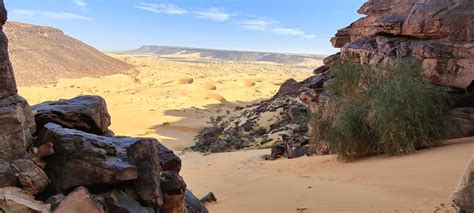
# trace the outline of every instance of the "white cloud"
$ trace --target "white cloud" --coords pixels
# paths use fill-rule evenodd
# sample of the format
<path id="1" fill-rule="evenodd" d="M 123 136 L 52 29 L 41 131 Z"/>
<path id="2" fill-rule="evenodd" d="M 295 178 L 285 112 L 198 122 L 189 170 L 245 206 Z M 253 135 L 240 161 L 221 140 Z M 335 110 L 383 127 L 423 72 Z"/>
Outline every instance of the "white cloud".
<path id="1" fill-rule="evenodd" d="M 237 23 L 243 28 L 249 30 L 261 31 L 265 31 L 271 28 L 271 26 L 277 23 L 276 21 L 267 20 L 259 19 L 248 19 L 250 20 L 245 20 Z"/>
<path id="2" fill-rule="evenodd" d="M 316 38 L 316 35 L 312 34 L 306 34 L 301 37 L 308 39 L 312 39 Z"/>
<path id="3" fill-rule="evenodd" d="M 92 18 L 73 13 L 67 12 L 50 11 L 30 10 L 13 10 L 11 14 L 13 18 L 17 18 L 38 19 L 59 20 L 92 20 Z"/>
<path id="4" fill-rule="evenodd" d="M 211 8 L 204 10 L 200 11 L 196 11 L 194 12 L 197 17 L 199 18 L 208 19 L 219 22 L 224 22 L 229 20 L 233 15 L 233 14 L 228 13 L 221 9 L 217 8 Z"/>
<path id="5" fill-rule="evenodd" d="M 86 1 L 87 0 L 73 0 L 73 3 L 78 6 L 81 7 L 86 7 L 88 5 Z"/>
<path id="6" fill-rule="evenodd" d="M 294 28 L 276 28 L 272 30 L 273 33 L 282 35 L 297 36 L 301 36 L 305 35 L 305 32 L 301 30 Z"/>
<path id="7" fill-rule="evenodd" d="M 281 35 L 294 36 L 296 36 L 308 39 L 312 39 L 316 38 L 316 35 L 312 34 L 307 34 L 303 31 L 299 29 L 295 28 L 276 28 L 272 30 L 273 33 Z"/>
<path id="8" fill-rule="evenodd" d="M 141 2 L 143 3 L 139 3 L 139 4 L 136 8 L 147 11 L 159 14 L 161 13 L 165 14 L 174 15 L 181 15 L 186 14 L 189 12 L 187 10 L 179 7 L 173 4 L 167 3 L 147 3 Z"/>

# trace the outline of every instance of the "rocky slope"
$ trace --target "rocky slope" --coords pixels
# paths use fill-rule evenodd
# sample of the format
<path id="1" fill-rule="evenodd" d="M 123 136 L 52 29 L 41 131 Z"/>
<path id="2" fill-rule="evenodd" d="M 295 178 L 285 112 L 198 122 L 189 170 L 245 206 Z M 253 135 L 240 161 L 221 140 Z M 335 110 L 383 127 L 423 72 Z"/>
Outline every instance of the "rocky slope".
<path id="1" fill-rule="evenodd" d="M 402 58 L 412 56 L 421 59 L 424 73 L 431 82 L 445 86 L 465 89 L 474 77 L 474 0 L 399 0 L 395 1 L 389 0 L 370 0 L 361 7 L 358 12 L 367 16 L 356 21 L 349 26 L 338 31 L 335 37 L 331 40 L 334 47 L 341 48 L 340 58 L 352 60 L 357 63 L 373 65 L 384 64 L 397 61 Z M 328 60 L 326 65 L 330 65 Z"/>
<path id="2" fill-rule="evenodd" d="M 195 57 L 208 59 L 232 61 L 259 62 L 271 62 L 285 64 L 300 64 L 320 61 L 324 57 L 320 55 L 298 54 L 272 53 L 264 52 L 241 51 L 233 50 L 224 50 L 210 49 L 196 48 L 180 47 L 158 46 L 146 45 L 137 49 L 123 52 L 123 54 L 142 55 L 153 55 L 167 57 L 181 57 L 185 56 L 190 57 Z"/>
<path id="3" fill-rule="evenodd" d="M 25 100 L 18 95 L 14 76 L 8 52 L 8 40 L 2 30 L 7 18 L 7 13 L 2 0 L 0 0 L 0 78 L 0 147 L 0 212 L 87 212 L 92 213 L 115 212 L 149 212 L 182 213 L 188 212 L 205 213 L 209 211 L 188 189 L 179 173 L 181 169 L 181 160 L 171 151 L 152 138 L 118 137 L 108 130 L 110 118 L 104 98 L 96 96 L 87 96 L 53 102 L 44 103 L 33 107 L 33 111 Z"/>
<path id="4" fill-rule="evenodd" d="M 283 95 L 279 92 L 273 99 L 261 102 L 237 111 L 232 115 L 213 122 L 215 126 L 204 130 L 197 138 L 198 142 L 194 149 L 204 151 L 229 151 L 251 147 L 272 146 L 272 153 L 268 158 L 273 159 L 280 156 L 295 157 L 307 154 L 328 154 L 324 147 L 307 147 L 307 139 L 310 135 L 307 129 L 300 127 L 305 124 L 295 118 L 296 112 L 311 111 L 321 107 L 319 103 L 330 97 L 331 73 L 331 66 L 342 60 L 347 60 L 375 67 L 399 62 L 404 59 L 414 57 L 421 61 L 423 72 L 429 82 L 450 88 L 452 93 L 462 94 L 466 90 L 466 96 L 455 106 L 450 115 L 459 122 L 462 132 L 459 137 L 474 135 L 473 111 L 474 56 L 474 2 L 469 0 L 443 0 L 439 1 L 431 0 L 370 0 L 361 7 L 358 12 L 367 16 L 356 21 L 346 28 L 339 30 L 336 35 L 331 41 L 334 47 L 341 48 L 341 52 L 324 59 L 324 65 L 314 71 L 315 75 L 302 82 L 297 83 L 290 81 L 281 86 L 280 91 L 292 91 Z M 271 114 L 276 117 L 261 116 Z M 266 119 L 264 125 L 259 121 Z M 269 135 L 271 140 L 267 140 Z"/>
<path id="5" fill-rule="evenodd" d="M 72 78 L 100 76 L 119 73 L 131 69 L 130 65 L 112 58 L 84 43 L 66 35 L 60 30 L 53 28 L 33 25 L 15 22 L 9 22 L 4 27 L 5 33 L 9 39 L 9 50 L 11 61 L 16 73 L 17 83 L 21 86 L 43 85 L 52 83 L 61 78 Z"/>

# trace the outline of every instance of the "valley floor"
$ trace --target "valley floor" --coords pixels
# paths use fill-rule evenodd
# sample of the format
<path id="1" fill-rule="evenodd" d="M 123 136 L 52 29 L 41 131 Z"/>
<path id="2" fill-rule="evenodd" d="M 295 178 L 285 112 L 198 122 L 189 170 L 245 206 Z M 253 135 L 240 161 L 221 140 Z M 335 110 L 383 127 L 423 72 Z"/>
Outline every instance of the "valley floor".
<path id="1" fill-rule="evenodd" d="M 20 94 L 33 104 L 48 100 L 54 100 L 89 94 L 100 95 L 106 99 L 112 118 L 112 129 L 119 135 L 126 135 L 158 138 L 166 145 L 179 153 L 183 161 L 182 173 L 188 186 L 198 197 L 214 191 L 219 201 L 208 206 L 211 212 L 306 212 L 442 212 L 451 211 L 449 196 L 454 189 L 464 168 L 474 153 L 474 138 L 458 140 L 453 144 L 429 150 L 425 150 L 410 156 L 387 158 L 376 157 L 348 163 L 338 161 L 334 156 L 303 158 L 292 160 L 265 161 L 261 156 L 270 153 L 269 149 L 205 155 L 191 152 L 180 153 L 184 148 L 192 145 L 194 136 L 205 126 L 209 117 L 221 114 L 233 113 L 235 107 L 240 106 L 262 99 L 269 99 L 278 89 L 280 84 L 291 77 L 301 81 L 311 74 L 311 67 L 289 67 L 273 64 L 218 62 L 157 60 L 156 58 L 119 56 L 121 60 L 133 64 L 138 68 L 127 73 L 97 78 L 87 78 L 71 80 L 60 80 L 57 84 L 44 87 L 29 87 L 19 88 Z M 193 78 L 193 84 L 179 84 L 179 79 Z M 255 83 L 254 87 L 245 86 L 248 81 Z M 210 85 L 216 86 L 216 90 L 210 90 Z"/>

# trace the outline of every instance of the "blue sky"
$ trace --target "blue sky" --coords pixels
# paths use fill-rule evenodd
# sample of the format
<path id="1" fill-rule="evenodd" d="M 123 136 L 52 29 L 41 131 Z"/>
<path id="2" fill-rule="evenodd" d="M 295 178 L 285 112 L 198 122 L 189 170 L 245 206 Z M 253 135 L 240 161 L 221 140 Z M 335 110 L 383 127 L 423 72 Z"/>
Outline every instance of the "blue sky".
<path id="1" fill-rule="evenodd" d="M 360 17 L 356 11 L 366 0 L 162 0 L 4 0 L 11 20 L 56 27 L 61 29 L 67 34 L 104 51 L 115 51 L 133 49 L 143 45 L 162 45 L 242 50 L 304 53 L 327 54 L 337 51 L 331 47 L 329 40 L 337 30 L 348 25 Z"/>

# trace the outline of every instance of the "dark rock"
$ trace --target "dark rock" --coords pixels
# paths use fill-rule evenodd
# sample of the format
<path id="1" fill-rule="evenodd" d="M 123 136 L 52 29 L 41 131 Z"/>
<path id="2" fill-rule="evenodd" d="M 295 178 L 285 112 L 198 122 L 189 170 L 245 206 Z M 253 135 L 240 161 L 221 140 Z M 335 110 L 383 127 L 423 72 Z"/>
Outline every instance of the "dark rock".
<path id="1" fill-rule="evenodd" d="M 104 199 L 106 204 L 107 212 L 114 213 L 154 213 L 155 211 L 153 208 L 140 206 L 140 203 L 135 200 L 128 195 L 123 191 L 121 190 L 115 189 L 110 193 L 106 195 Z"/>
<path id="2" fill-rule="evenodd" d="M 49 205 L 47 205 L 40 201 L 36 201 L 33 196 L 29 194 L 21 189 L 12 187 L 8 187 L 4 188 L 0 188 L 0 211 L 9 213 L 11 212 L 30 213 L 28 212 L 34 213 L 32 212 L 39 213 L 49 213 L 50 211 Z"/>
<path id="3" fill-rule="evenodd" d="M 67 197 L 62 194 L 59 194 L 52 196 L 48 198 L 45 202 L 46 203 L 51 205 L 51 210 L 53 211 L 58 208 L 60 204 L 60 203 Z"/>
<path id="4" fill-rule="evenodd" d="M 292 151 L 289 157 L 290 159 L 297 158 L 305 156 L 310 156 L 315 154 L 315 153 L 309 145 L 304 145 L 302 146 L 301 146 Z"/>
<path id="5" fill-rule="evenodd" d="M 208 203 L 217 202 L 217 199 L 213 192 L 209 192 L 206 196 L 203 197 L 199 200 L 203 203 Z"/>
<path id="6" fill-rule="evenodd" d="M 0 98 L 0 158 L 9 162 L 22 157 L 26 152 L 27 147 L 30 146 L 33 140 L 32 134 L 35 128 L 35 124 L 33 120 L 33 116 L 26 100 L 17 95 L 12 95 L 4 98 Z M 0 76 L 2 71 L 0 67 Z"/>
<path id="7" fill-rule="evenodd" d="M 186 185 L 183 180 L 178 173 L 170 171 L 166 171 L 161 173 L 161 187 L 164 197 L 164 202 L 162 206 L 160 206 L 160 212 L 170 213 L 179 212 L 187 212 L 185 201 L 185 197 Z"/>
<path id="8" fill-rule="evenodd" d="M 157 148 L 160 161 L 160 164 L 163 171 L 174 171 L 179 173 L 181 169 L 181 159 L 172 151 L 157 141 L 153 139 L 154 144 Z"/>
<path id="9" fill-rule="evenodd" d="M 5 161 L 1 160 L 0 161 L 0 188 L 11 186 L 15 186 L 17 179 L 10 165 L 11 164 Z"/>
<path id="10" fill-rule="evenodd" d="M 474 107 L 466 107 L 462 108 L 456 108 L 451 111 L 450 115 L 453 120 L 459 125 L 459 129 L 460 131 L 455 133 L 458 133 L 454 136 L 457 137 L 467 137 L 474 136 Z"/>
<path id="11" fill-rule="evenodd" d="M 199 200 L 190 190 L 186 190 L 185 192 L 185 196 L 186 206 L 189 213 L 207 213 L 209 212 L 207 208 L 205 207 L 204 202 L 201 201 L 203 200 Z M 214 199 L 216 198 L 213 196 Z M 215 199 L 214 201 L 214 202 L 216 201 Z"/>
<path id="12" fill-rule="evenodd" d="M 106 101 L 102 97 L 96 96 L 82 96 L 71 99 L 45 102 L 31 107 L 35 113 L 35 118 L 37 126 L 37 133 L 39 133 L 46 123 L 55 123 L 65 128 L 75 129 L 94 134 L 101 135 L 110 135 L 108 127 L 111 125 L 111 119 L 107 109 Z"/>
<path id="13" fill-rule="evenodd" d="M 134 143 L 127 148 L 127 155 L 133 165 L 136 165 L 138 170 L 138 177 L 134 184 L 135 184 L 135 188 L 142 201 L 148 206 L 152 206 L 157 207 L 163 205 L 163 195 L 161 190 L 160 181 L 160 173 L 162 170 L 160 164 L 160 159 L 159 159 L 157 146 L 154 145 L 155 141 L 143 139 L 145 140 L 140 140 Z"/>
<path id="14" fill-rule="evenodd" d="M 271 152 L 269 160 L 272 160 L 280 158 L 284 156 L 286 152 L 286 146 L 283 142 L 279 141 L 277 142 L 276 142 L 272 145 Z"/>
<path id="15" fill-rule="evenodd" d="M 44 171 L 31 160 L 23 159 L 19 159 L 14 161 L 11 165 L 13 170 L 15 174 L 18 178 L 20 184 L 24 190 L 31 194 L 37 194 L 43 191 L 47 187 L 48 183 L 48 178 Z"/>
<path id="16" fill-rule="evenodd" d="M 99 213 L 103 213 L 105 212 L 85 187 L 79 187 L 69 194 L 66 197 L 59 205 L 55 211 L 55 213 L 64 213 L 76 212 Z"/>
<path id="17" fill-rule="evenodd" d="M 48 187 L 50 193 L 56 194 L 65 190 L 80 186 L 103 185 L 107 185 L 136 179 L 138 175 L 137 168 L 126 160 L 125 150 L 125 146 L 136 142 L 140 139 L 126 138 L 111 138 L 98 136 L 76 130 L 66 129 L 54 124 L 46 124 L 37 141 L 37 145 L 41 145 L 53 141 L 54 149 L 57 153 L 51 157 L 45 170 L 52 183 Z"/>

